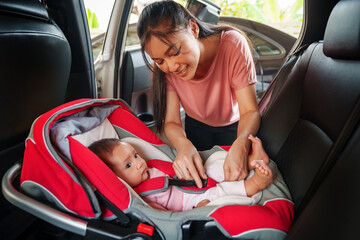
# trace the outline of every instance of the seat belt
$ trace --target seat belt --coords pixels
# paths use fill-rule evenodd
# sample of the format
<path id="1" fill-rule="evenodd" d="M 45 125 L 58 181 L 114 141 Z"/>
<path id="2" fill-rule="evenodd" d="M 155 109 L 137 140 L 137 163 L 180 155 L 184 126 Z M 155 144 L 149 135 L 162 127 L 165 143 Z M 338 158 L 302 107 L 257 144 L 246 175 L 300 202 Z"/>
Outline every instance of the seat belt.
<path id="1" fill-rule="evenodd" d="M 271 106 L 279 94 L 281 89 L 285 82 L 289 74 L 293 68 L 298 59 L 302 54 L 308 47 L 308 45 L 303 45 L 286 58 L 285 62 L 277 74 L 271 82 L 270 85 L 265 93 L 260 100 L 259 103 L 261 115 L 265 115 L 264 114 L 270 105 Z M 265 104 L 265 109 L 262 110 L 261 107 L 262 104 Z M 266 104 L 266 99 L 269 99 L 269 102 Z"/>

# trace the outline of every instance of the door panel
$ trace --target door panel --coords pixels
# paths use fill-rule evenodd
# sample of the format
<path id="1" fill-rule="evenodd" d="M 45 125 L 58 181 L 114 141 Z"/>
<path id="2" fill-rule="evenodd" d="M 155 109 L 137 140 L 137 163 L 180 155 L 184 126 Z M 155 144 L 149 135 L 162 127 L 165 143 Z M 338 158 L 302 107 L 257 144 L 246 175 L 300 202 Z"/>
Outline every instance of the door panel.
<path id="1" fill-rule="evenodd" d="M 149 125 L 153 123 L 153 109 L 152 104 L 151 81 L 151 72 L 143 60 L 141 51 L 140 46 L 137 46 L 128 48 L 124 53 L 124 58 L 121 73 L 121 79 L 122 79 L 120 87 L 121 91 L 120 98 L 124 99 L 132 108 L 136 114 L 145 124 Z"/>

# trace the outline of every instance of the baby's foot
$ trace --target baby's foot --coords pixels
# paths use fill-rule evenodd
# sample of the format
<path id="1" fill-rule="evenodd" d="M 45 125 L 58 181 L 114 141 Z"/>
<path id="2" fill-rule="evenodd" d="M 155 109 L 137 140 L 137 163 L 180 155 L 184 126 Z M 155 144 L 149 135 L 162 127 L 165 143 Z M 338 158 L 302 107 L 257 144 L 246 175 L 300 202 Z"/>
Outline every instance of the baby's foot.
<path id="1" fill-rule="evenodd" d="M 259 191 L 264 189 L 268 187 L 273 181 L 273 175 L 272 171 L 266 163 L 265 165 L 265 162 L 261 160 L 253 160 L 251 163 L 252 166 L 255 167 L 255 172 L 253 176 L 251 177 L 252 181 L 256 184 L 259 190 Z"/>
<path id="2" fill-rule="evenodd" d="M 262 145 L 262 144 L 261 140 L 257 137 L 254 137 L 254 136 L 250 134 L 248 138 L 252 143 L 252 152 L 249 156 L 249 158 L 250 164 L 249 169 L 253 169 L 253 167 L 251 167 L 251 162 L 254 160 L 263 160 L 266 165 L 269 163 L 269 158 Z"/>

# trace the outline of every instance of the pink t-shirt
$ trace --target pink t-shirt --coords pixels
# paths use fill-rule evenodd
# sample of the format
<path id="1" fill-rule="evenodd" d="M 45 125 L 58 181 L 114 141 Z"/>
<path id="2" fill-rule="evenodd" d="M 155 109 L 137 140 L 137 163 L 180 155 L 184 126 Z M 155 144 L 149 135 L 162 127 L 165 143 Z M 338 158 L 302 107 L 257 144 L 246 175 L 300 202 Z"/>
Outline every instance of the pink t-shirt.
<path id="1" fill-rule="evenodd" d="M 176 91 L 180 99 L 182 105 L 186 112 L 189 116 L 210 126 L 224 126 L 229 125 L 239 120 L 239 110 L 235 94 L 235 90 L 240 89 L 256 82 L 256 71 L 250 50 L 246 39 L 238 32 L 234 30 L 230 30 L 222 32 L 221 39 L 218 50 L 208 73 L 204 78 L 195 80 L 184 81 L 176 75 L 170 74 L 166 74 L 166 83 L 167 91 Z"/>

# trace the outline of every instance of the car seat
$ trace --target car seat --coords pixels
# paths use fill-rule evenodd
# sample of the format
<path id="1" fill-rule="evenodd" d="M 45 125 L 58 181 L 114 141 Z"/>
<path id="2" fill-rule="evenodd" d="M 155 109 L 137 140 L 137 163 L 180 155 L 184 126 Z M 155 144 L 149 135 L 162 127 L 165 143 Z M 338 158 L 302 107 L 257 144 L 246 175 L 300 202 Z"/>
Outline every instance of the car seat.
<path id="1" fill-rule="evenodd" d="M 320 184 L 336 162 L 352 134 L 358 121 L 359 109 L 360 83 L 359 79 L 360 73 L 360 31 L 360 1 L 340 1 L 333 10 L 329 18 L 325 33 L 324 40 L 310 45 L 303 53 L 288 76 L 278 95 L 270 105 L 266 107 L 262 116 L 262 121 L 258 135 L 263 141 L 264 147 L 269 155 L 277 164 L 289 188 L 295 204 L 295 219 L 299 216 L 306 205 L 316 192 Z M 338 176 L 340 181 L 343 176 Z"/>
<path id="2" fill-rule="evenodd" d="M 287 188 L 273 163 L 274 183 L 249 202 L 257 204 L 252 206 L 240 205 L 240 201 L 222 202 L 217 205 L 198 208 L 183 212 L 168 212 L 152 209 L 126 184 L 118 180 L 114 173 L 94 154 L 87 148 L 85 143 L 79 139 L 93 139 L 93 131 L 100 132 L 100 138 L 109 137 L 102 135 L 107 132 L 102 126 L 108 121 L 113 132 L 124 141 L 130 141 L 126 138 L 138 139 L 160 152 L 156 158 L 162 161 L 172 161 L 175 157 L 173 150 L 159 139 L 135 116 L 123 101 L 110 99 L 82 99 L 64 104 L 42 115 L 35 121 L 26 143 L 26 148 L 21 176 L 21 191 L 33 199 L 46 203 L 52 210 L 45 208 L 40 212 L 35 207 L 38 203 L 28 202 L 26 196 L 16 200 L 9 198 L 16 205 L 26 204 L 25 208 L 59 227 L 64 224 L 53 212 L 57 209 L 81 219 L 90 220 L 80 228 L 71 224 L 63 228 L 70 231 L 95 238 L 101 238 L 108 234 L 109 229 L 118 232 L 117 238 L 125 238 L 128 233 L 133 237 L 143 233 L 137 229 L 140 224 L 153 229 L 153 239 L 179 239 L 194 238 L 194 233 L 199 234 L 201 239 L 215 238 L 220 239 L 230 238 L 245 239 L 252 238 L 265 239 L 270 236 L 274 239 L 283 239 L 291 225 L 293 213 L 293 207 Z M 149 159 L 140 148 L 138 151 L 145 159 Z M 241 202 L 248 201 L 242 197 Z M 200 221 L 204 226 L 196 224 Z M 148 156 L 153 156 L 155 150 Z M 137 140 L 130 143 L 136 144 Z M 101 130 L 96 129 L 101 126 Z"/>

